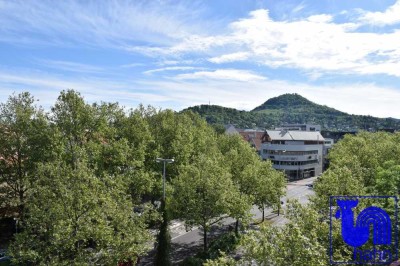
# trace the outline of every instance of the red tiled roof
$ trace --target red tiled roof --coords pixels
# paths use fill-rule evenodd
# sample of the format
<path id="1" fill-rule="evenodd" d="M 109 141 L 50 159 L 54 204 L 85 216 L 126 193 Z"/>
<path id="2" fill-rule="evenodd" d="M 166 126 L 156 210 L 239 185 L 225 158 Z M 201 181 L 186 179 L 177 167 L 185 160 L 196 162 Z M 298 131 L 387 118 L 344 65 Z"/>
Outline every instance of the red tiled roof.
<path id="1" fill-rule="evenodd" d="M 243 138 L 245 140 L 255 147 L 258 152 L 261 148 L 262 140 L 262 138 L 265 132 L 263 131 L 244 131 L 240 130 L 239 133 Z"/>

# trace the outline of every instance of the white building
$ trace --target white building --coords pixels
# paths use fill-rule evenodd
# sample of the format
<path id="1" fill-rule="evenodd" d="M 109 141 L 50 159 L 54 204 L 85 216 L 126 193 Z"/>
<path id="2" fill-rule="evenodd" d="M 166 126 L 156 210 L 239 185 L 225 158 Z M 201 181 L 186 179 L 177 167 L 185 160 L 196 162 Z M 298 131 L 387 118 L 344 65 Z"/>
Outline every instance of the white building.
<path id="1" fill-rule="evenodd" d="M 275 169 L 279 170 L 283 170 L 289 179 L 298 179 L 316 176 L 322 173 L 324 144 L 325 140 L 319 131 L 299 131 L 298 129 L 290 130 L 282 129 L 284 130 L 266 130 L 266 131 L 262 139 L 261 150 L 261 157 L 265 160 L 271 160 Z"/>
<path id="2" fill-rule="evenodd" d="M 308 124 L 286 124 L 279 127 L 280 128 L 275 128 L 275 130 L 287 130 L 294 131 L 292 130 L 303 131 L 321 131 L 321 127 L 320 125 Z"/>

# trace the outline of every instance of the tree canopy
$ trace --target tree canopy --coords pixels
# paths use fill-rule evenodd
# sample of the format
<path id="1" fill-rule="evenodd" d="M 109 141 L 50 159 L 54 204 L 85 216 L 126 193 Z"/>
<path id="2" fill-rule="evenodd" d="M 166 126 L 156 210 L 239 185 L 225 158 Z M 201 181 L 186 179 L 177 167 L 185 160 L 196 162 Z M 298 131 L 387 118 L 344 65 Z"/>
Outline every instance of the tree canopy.
<path id="1" fill-rule="evenodd" d="M 160 224 L 161 210 L 156 206 L 162 195 L 162 164 L 156 163 L 156 158 L 174 158 L 174 163 L 168 165 L 166 174 L 167 192 L 166 208 L 171 217 L 184 220 L 187 226 L 200 226 L 204 231 L 204 248 L 207 249 L 209 228 L 228 216 L 246 222 L 253 204 L 272 205 L 281 194 L 283 183 L 276 182 L 279 175 L 267 162 L 261 162 L 255 150 L 238 136 L 224 136 L 219 129 L 211 127 L 199 115 L 189 111 L 180 113 L 140 105 L 135 109 L 127 109 L 116 103 L 87 103 L 79 92 L 69 90 L 61 92 L 56 102 L 47 112 L 35 105 L 35 99 L 28 93 L 13 95 L 0 106 L 0 204 L 1 210 L 0 217 L 16 217 L 19 221 L 16 234 L 9 247 L 13 262 L 18 265 L 33 264 L 71 265 L 88 264 L 114 265 L 120 262 L 135 262 L 153 247 L 152 243 L 155 239 L 150 232 L 160 229 L 168 242 L 168 219 Z"/>

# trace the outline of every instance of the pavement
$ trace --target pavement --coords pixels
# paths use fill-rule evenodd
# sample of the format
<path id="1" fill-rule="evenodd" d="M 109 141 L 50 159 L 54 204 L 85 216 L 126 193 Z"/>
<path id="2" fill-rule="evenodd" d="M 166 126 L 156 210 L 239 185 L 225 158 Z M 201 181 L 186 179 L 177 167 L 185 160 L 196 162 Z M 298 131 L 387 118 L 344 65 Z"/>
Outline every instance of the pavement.
<path id="1" fill-rule="evenodd" d="M 202 230 L 198 228 L 193 228 L 189 231 L 186 230 L 184 222 L 177 220 L 172 220 L 170 226 L 172 249 L 172 262 L 175 264 L 182 260 L 186 257 L 194 255 L 202 249 L 203 241 Z M 288 183 L 286 189 L 286 196 L 281 198 L 283 205 L 283 209 L 285 208 L 287 200 L 297 199 L 302 204 L 307 204 L 309 196 L 314 194 L 313 189 L 308 186 L 313 183 L 316 177 L 309 178 L 291 182 Z M 275 226 L 282 226 L 288 221 L 283 214 L 278 215 L 272 212 L 272 208 L 265 208 L 265 219 Z M 229 225 L 233 224 L 235 220 L 231 218 L 223 219 L 222 226 L 214 226 L 209 234 L 210 239 L 224 231 L 228 230 Z M 154 249 L 146 257 L 142 258 L 138 265 L 153 265 Z M 262 211 L 257 206 L 253 206 L 251 212 L 253 215 L 253 219 L 258 220 L 262 219 Z"/>

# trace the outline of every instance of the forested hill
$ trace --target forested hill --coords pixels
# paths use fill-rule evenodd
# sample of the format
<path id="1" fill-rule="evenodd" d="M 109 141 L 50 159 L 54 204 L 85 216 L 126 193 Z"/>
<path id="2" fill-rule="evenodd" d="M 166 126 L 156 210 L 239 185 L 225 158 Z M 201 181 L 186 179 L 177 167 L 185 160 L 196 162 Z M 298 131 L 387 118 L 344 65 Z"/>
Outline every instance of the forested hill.
<path id="1" fill-rule="evenodd" d="M 244 111 L 213 105 L 203 105 L 191 107 L 184 110 L 191 110 L 199 114 L 211 124 L 218 124 L 222 125 L 229 124 L 233 124 L 240 128 L 251 128 L 255 127 L 264 128 L 272 128 L 287 123 L 307 123 L 320 124 L 324 130 L 343 131 L 366 130 L 393 129 L 400 130 L 400 120 L 391 118 L 378 118 L 370 116 L 352 115 L 345 113 L 329 107 L 312 102 L 305 98 L 297 94 L 285 94 L 269 99 L 266 102 L 250 111 Z"/>

